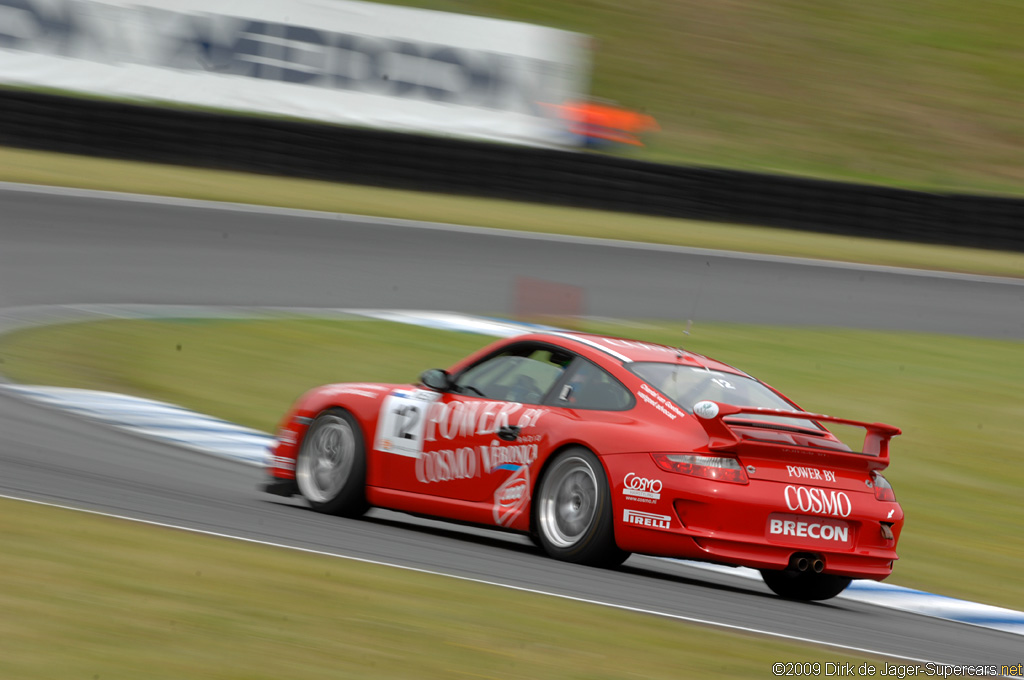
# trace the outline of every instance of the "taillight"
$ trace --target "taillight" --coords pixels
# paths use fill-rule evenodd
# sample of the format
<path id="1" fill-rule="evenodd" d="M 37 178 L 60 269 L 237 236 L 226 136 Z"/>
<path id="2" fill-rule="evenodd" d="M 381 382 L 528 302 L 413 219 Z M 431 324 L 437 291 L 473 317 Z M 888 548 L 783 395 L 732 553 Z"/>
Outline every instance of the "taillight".
<path id="1" fill-rule="evenodd" d="M 661 468 L 670 472 L 700 477 L 720 481 L 744 484 L 748 484 L 748 479 L 744 470 L 737 459 L 723 456 L 710 456 L 695 454 L 659 454 L 651 454 L 656 464 Z"/>
<path id="2" fill-rule="evenodd" d="M 880 501 L 896 502 L 894 491 L 889 482 L 879 473 L 873 471 L 872 475 L 874 494 L 876 499 Z"/>

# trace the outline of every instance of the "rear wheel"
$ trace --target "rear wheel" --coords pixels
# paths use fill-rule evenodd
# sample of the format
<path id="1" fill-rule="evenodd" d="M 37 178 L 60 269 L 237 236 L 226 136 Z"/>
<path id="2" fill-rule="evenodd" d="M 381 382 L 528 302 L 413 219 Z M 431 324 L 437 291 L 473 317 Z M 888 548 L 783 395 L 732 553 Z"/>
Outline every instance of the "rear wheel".
<path id="1" fill-rule="evenodd" d="M 547 554 L 560 560 L 597 566 L 615 566 L 622 563 L 630 554 L 617 548 L 614 540 L 613 521 L 609 486 L 602 466 L 594 453 L 582 448 L 572 448 L 560 453 L 548 468 L 540 482 L 534 503 L 534 524 L 537 541 Z"/>
<path id="2" fill-rule="evenodd" d="M 767 586 L 780 597 L 793 600 L 810 601 L 825 600 L 834 597 L 842 592 L 851 582 L 850 578 L 810 571 L 799 571 L 792 569 L 785 570 L 761 570 L 762 577 Z"/>
<path id="3" fill-rule="evenodd" d="M 330 409 L 316 417 L 305 436 L 299 451 L 296 469 L 296 481 L 300 491 L 312 508 L 320 512 L 353 517 L 363 514 L 368 507 L 365 498 L 366 454 L 361 428 L 351 414 L 341 409 Z"/>

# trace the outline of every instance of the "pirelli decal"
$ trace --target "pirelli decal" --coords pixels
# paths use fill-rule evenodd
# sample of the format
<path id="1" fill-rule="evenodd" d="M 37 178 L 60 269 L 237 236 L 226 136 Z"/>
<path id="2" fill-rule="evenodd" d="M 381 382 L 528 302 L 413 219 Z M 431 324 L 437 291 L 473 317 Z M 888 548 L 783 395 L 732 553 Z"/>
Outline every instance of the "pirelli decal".
<path id="1" fill-rule="evenodd" d="M 628 524 L 666 530 L 671 529 L 671 517 L 669 516 L 628 509 L 624 509 L 623 521 Z"/>

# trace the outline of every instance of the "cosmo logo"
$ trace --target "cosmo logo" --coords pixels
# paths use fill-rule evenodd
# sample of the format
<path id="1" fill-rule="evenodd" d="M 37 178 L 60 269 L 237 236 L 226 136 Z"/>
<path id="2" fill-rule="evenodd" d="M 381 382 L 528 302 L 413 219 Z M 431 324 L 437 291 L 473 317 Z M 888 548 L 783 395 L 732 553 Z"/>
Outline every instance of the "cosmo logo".
<path id="1" fill-rule="evenodd" d="M 442 450 L 422 453 L 415 461 L 415 471 L 417 480 L 423 483 L 449 481 L 457 479 L 465 479 L 479 476 L 479 469 L 475 452 L 471 447 L 462 447 L 454 450 Z"/>
<path id="2" fill-rule="evenodd" d="M 790 485 L 785 487 L 784 497 L 787 508 L 792 511 L 833 516 L 847 518 L 852 512 L 852 503 L 846 492 Z"/>
<path id="3" fill-rule="evenodd" d="M 671 517 L 663 515 L 648 513 L 627 509 L 624 510 L 623 519 L 627 524 L 663 529 L 671 529 Z"/>
<path id="4" fill-rule="evenodd" d="M 660 499 L 660 493 L 663 487 L 661 480 L 638 477 L 635 473 L 631 472 L 625 476 L 623 481 L 624 485 L 623 494 L 641 502 L 648 502 L 652 503 Z"/>

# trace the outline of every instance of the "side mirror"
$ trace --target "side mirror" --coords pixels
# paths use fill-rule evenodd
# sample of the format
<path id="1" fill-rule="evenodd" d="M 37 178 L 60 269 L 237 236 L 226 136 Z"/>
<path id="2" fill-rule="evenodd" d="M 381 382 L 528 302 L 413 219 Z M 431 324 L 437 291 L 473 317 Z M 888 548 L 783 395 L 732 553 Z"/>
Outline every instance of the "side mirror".
<path id="1" fill-rule="evenodd" d="M 423 385 L 431 389 L 443 392 L 451 391 L 453 384 L 450 375 L 444 369 L 428 369 L 421 374 L 420 381 Z"/>

